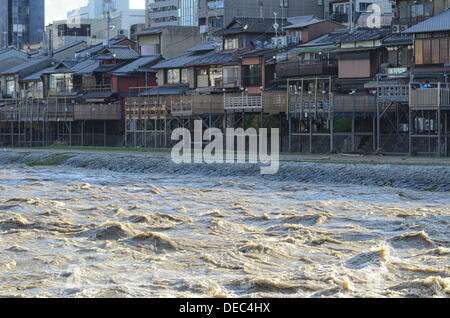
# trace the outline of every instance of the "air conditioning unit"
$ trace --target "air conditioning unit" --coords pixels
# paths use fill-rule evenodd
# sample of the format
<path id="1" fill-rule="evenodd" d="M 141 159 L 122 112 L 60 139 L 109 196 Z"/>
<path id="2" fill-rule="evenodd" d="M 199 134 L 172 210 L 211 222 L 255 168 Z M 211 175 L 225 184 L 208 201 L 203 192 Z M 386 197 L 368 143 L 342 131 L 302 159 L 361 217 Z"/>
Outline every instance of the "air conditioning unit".
<path id="1" fill-rule="evenodd" d="M 121 36 L 126 35 L 126 30 L 122 29 L 118 29 L 116 32 L 116 35 Z"/>

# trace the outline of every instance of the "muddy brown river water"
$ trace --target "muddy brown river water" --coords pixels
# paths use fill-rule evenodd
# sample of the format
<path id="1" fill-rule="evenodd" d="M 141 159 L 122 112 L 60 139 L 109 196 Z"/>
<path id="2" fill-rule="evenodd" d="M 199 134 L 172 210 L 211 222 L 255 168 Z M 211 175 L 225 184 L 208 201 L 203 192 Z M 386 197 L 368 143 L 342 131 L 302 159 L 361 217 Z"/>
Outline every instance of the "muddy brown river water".
<path id="1" fill-rule="evenodd" d="M 290 179 L 268 179 L 244 174 L 227 176 L 189 173 L 111 171 L 92 167 L 88 164 L 67 163 L 60 166 L 31 166 L 3 157 L 0 167 L 0 296 L 45 297 L 450 297 L 450 193 L 446 188 L 446 177 L 431 188 L 436 191 L 403 187 L 327 182 L 322 178 L 319 182 Z M 448 175 L 448 166 L 440 174 Z"/>

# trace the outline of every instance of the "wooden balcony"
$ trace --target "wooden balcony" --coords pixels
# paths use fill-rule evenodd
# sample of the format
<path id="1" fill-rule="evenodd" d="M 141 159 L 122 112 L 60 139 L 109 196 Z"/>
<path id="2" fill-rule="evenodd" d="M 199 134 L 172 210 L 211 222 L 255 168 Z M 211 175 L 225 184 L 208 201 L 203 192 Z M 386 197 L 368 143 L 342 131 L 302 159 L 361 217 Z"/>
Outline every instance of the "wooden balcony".
<path id="1" fill-rule="evenodd" d="M 376 100 L 374 96 L 366 95 L 333 94 L 335 95 L 330 99 L 323 96 L 318 96 L 318 98 L 310 98 L 306 97 L 303 99 L 298 95 L 291 94 L 289 97 L 289 113 L 298 116 L 305 116 L 305 114 L 313 114 L 321 116 L 329 116 L 333 111 L 336 113 L 374 113 L 376 110 Z"/>
<path id="2" fill-rule="evenodd" d="M 298 76 L 321 75 L 338 75 L 338 66 L 337 61 L 330 60 L 328 61 L 317 61 L 310 63 L 288 62 L 277 63 L 276 70 L 277 76 L 282 77 L 294 77 Z"/>
<path id="3" fill-rule="evenodd" d="M 125 115 L 126 119 L 151 119 L 164 117 L 168 115 L 170 111 L 170 102 L 161 97 L 129 97 L 125 99 Z"/>
<path id="4" fill-rule="evenodd" d="M 410 97 L 410 107 L 414 109 L 439 109 L 441 108 L 450 109 L 450 87 L 440 83 L 438 84 L 432 84 L 430 88 L 421 88 L 416 86 L 419 84 L 411 84 Z"/>
<path id="5" fill-rule="evenodd" d="M 172 116 L 179 117 L 188 117 L 197 115 L 208 114 L 224 114 L 224 102 L 223 95 L 219 94 L 209 95 L 198 95 L 184 96 L 184 98 L 180 99 L 178 103 L 173 103 L 171 111 Z"/>
<path id="6" fill-rule="evenodd" d="M 44 100 L 28 99 L 12 100 L 0 102 L 0 121 L 7 121 L 31 122 L 35 121 L 40 122 L 44 121 L 53 122 L 68 122 L 82 120 L 122 120 L 121 104 L 107 104 L 103 105 L 95 104 L 75 104 L 66 99 L 48 99 Z"/>

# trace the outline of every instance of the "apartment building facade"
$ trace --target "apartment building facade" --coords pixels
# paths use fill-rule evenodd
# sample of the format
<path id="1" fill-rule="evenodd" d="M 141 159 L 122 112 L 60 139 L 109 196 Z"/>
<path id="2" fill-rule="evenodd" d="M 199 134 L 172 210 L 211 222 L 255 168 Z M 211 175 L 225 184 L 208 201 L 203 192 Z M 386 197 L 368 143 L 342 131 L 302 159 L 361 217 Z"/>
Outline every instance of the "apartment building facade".
<path id="1" fill-rule="evenodd" d="M 294 0 L 220 0 L 198 0 L 198 12 L 199 26 L 205 31 L 212 31 L 226 27 L 232 21 L 234 17 L 255 17 L 274 18 L 275 14 L 280 18 L 304 16 L 309 15 L 313 15 L 319 18 L 323 18 L 324 7 L 323 6 L 323 0 L 306 0 L 302 1 Z"/>
<path id="2" fill-rule="evenodd" d="M 147 26 L 150 27 L 175 26 L 198 26 L 198 0 L 146 0 L 146 10 Z"/>
<path id="3" fill-rule="evenodd" d="M 45 9 L 44 0 L 0 0 L 0 6 L 3 10 L 0 10 L 0 44 L 3 48 L 9 45 L 19 47 L 23 44 L 38 43 L 42 41 L 43 37 L 45 21 Z"/>

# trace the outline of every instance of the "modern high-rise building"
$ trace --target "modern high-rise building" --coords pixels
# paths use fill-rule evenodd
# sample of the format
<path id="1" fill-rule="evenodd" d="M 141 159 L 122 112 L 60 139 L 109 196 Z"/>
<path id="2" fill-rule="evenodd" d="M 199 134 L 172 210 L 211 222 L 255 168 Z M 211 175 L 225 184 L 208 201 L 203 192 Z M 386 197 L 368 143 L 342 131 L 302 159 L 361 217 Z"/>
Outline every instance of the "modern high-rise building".
<path id="1" fill-rule="evenodd" d="M 72 10 L 67 13 L 67 18 L 70 19 L 78 18 L 83 19 L 100 19 L 104 17 L 104 13 L 109 9 L 111 15 L 115 15 L 116 12 L 126 11 L 129 10 L 129 0 L 89 0 L 88 5 L 77 9 Z"/>
<path id="2" fill-rule="evenodd" d="M 0 43 L 1 47 L 10 46 L 20 47 L 23 44 L 38 43 L 42 41 L 45 28 L 45 7 L 44 0 L 0 0 Z"/>
<path id="3" fill-rule="evenodd" d="M 276 12 L 277 18 L 288 17 L 292 17 L 309 15 L 313 15 L 319 18 L 323 18 L 324 12 L 323 0 L 198 0 L 198 13 L 199 25 L 202 29 L 211 31 L 215 29 L 223 28 L 232 21 L 234 17 L 253 17 L 274 18 Z"/>
<path id="4" fill-rule="evenodd" d="M 110 30 L 109 34 L 110 38 L 117 36 L 131 36 L 130 30 L 133 25 L 145 23 L 145 16 L 146 14 L 144 9 L 130 9 L 129 0 L 89 0 L 88 5 L 68 12 L 66 24 L 73 26 L 72 27 L 76 32 L 85 21 L 96 21 L 90 28 L 92 36 L 101 33 L 101 30 L 95 31 L 100 26 L 106 33 L 107 27 L 107 11 L 110 15 Z M 107 34 L 103 37 L 106 38 Z"/>
<path id="5" fill-rule="evenodd" d="M 146 0 L 146 13 L 147 20 L 146 22 L 148 27 L 175 26 L 198 26 L 198 0 Z"/>

